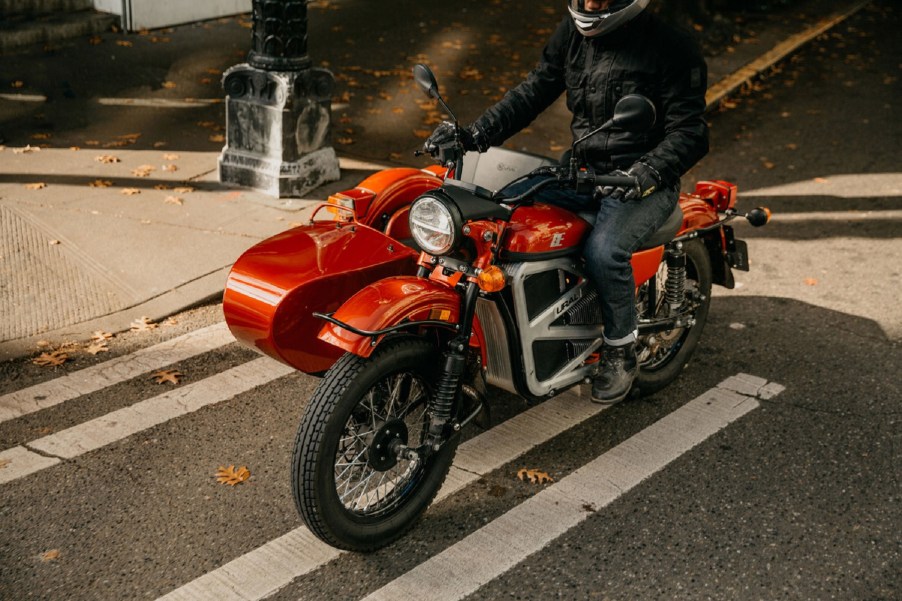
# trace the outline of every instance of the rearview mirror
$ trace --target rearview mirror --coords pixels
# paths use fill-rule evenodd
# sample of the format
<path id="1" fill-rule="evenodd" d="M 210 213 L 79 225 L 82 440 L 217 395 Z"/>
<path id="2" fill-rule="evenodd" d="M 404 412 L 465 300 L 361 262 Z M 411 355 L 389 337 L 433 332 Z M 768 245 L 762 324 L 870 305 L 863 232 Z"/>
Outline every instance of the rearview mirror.
<path id="1" fill-rule="evenodd" d="M 614 114 L 611 120 L 612 126 L 625 131 L 639 133 L 648 131 L 654 126 L 656 119 L 656 112 L 654 104 L 646 97 L 635 94 L 625 96 L 618 101 L 614 109 Z"/>
<path id="2" fill-rule="evenodd" d="M 429 67 L 423 64 L 416 64 L 413 68 L 413 76 L 416 83 L 429 98 L 439 99 L 437 80 Z"/>

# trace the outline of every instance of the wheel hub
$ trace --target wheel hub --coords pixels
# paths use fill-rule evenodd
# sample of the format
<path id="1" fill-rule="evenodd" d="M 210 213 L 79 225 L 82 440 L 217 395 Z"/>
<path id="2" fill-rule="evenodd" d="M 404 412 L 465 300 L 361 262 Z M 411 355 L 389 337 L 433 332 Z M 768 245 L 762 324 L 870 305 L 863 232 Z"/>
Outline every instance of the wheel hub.
<path id="1" fill-rule="evenodd" d="M 408 441 L 408 430 L 406 424 L 401 420 L 391 420 L 381 425 L 373 435 L 368 450 L 367 464 L 377 471 L 387 471 L 396 465 L 398 461 L 397 452 L 398 445 L 406 445 Z"/>

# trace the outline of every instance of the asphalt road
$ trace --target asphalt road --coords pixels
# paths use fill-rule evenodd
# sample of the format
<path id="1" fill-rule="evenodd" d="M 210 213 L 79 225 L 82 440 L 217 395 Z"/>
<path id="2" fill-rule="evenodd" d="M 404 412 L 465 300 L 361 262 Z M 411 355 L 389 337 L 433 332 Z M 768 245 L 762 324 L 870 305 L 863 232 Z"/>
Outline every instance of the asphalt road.
<path id="1" fill-rule="evenodd" d="M 711 117 L 713 151 L 689 177 L 733 180 L 748 194 L 742 205 L 769 204 L 778 215 L 766 229 L 738 228 L 751 247 L 752 273 L 739 275 L 738 290 L 717 292 L 698 354 L 675 384 L 653 397 L 625 403 L 575 423 L 574 427 L 496 468 L 431 508 L 419 525 L 398 544 L 369 556 L 345 554 L 284 584 L 272 599 L 359 599 L 404 576 L 431 556 L 450 557 L 461 541 L 510 514 L 543 489 L 515 479 L 519 467 L 539 467 L 560 481 L 740 372 L 785 386 L 780 395 L 756 400 L 756 406 L 602 506 L 587 507 L 582 521 L 470 594 L 467 599 L 899 599 L 902 595 L 902 444 L 900 380 L 902 321 L 898 304 L 902 175 L 900 171 L 900 13 L 880 1 L 804 50 L 734 108 Z M 289 458 L 298 416 L 317 381 L 294 373 L 0 485 L 0 597 L 7 599 L 155 599 L 196 580 L 300 527 L 288 487 Z M 167 365 L 186 374 L 180 387 L 154 384 L 147 373 L 0 424 L 3 450 L 34 441 L 194 383 L 204 388 L 211 379 L 256 360 L 254 352 L 228 344 Z M 20 362 L 2 365 L 0 395 L 110 360 L 220 321 L 216 306 L 194 310 L 151 332 L 121 335 L 110 343 L 111 352 L 51 370 Z M 248 465 L 252 478 L 234 488 L 218 484 L 213 477 L 219 465 Z M 555 528 L 558 519 L 522 519 L 527 541 Z M 527 410 L 520 400 L 497 394 L 500 420 Z M 252 573 L 232 574 L 233 592 Z M 574 398 L 573 413 L 587 406 L 585 399 Z M 471 574 L 459 572 L 446 578 L 464 580 Z"/>

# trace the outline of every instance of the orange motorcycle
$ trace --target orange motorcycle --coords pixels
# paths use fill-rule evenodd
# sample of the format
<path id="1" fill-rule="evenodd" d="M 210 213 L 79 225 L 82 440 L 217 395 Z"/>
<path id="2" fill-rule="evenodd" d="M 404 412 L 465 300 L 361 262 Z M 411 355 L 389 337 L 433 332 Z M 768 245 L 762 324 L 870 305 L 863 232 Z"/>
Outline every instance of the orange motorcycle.
<path id="1" fill-rule="evenodd" d="M 401 536 L 432 501 L 451 466 L 461 431 L 471 420 L 487 414 L 491 386 L 540 402 L 593 376 L 602 342 L 602 322 L 595 289 L 586 279 L 580 250 L 593 218 L 530 199 L 547 182 L 590 190 L 599 185 L 635 185 L 631 177 L 596 175 L 572 158 L 562 164 L 544 157 L 495 148 L 483 154 L 464 153 L 458 141 L 442 146 L 425 148 L 440 164 L 426 169 L 388 169 L 329 199 L 307 224 L 270 238 L 247 251 L 234 265 L 224 294 L 224 313 L 236 339 L 302 371 L 323 376 L 302 417 L 294 448 L 291 481 L 297 508 L 313 534 L 339 548 L 360 551 L 376 550 Z M 736 210 L 737 187 L 725 181 L 700 182 L 692 195 L 684 193 L 670 218 L 632 258 L 639 320 L 637 394 L 653 394 L 674 380 L 693 354 L 709 311 L 712 284 L 733 288 L 732 269 L 748 270 L 747 245 L 736 238 L 728 221 L 741 216 L 757 227 L 768 222 L 769 211 L 759 207 L 743 215 Z M 644 132 L 655 122 L 654 105 L 642 96 L 627 96 L 616 105 L 614 117 L 590 135 L 615 128 Z M 541 173 L 545 182 L 512 199 L 497 191 L 512 181 Z M 432 71 L 418 64 L 413 71 L 417 83 L 454 117 L 440 96 Z"/>

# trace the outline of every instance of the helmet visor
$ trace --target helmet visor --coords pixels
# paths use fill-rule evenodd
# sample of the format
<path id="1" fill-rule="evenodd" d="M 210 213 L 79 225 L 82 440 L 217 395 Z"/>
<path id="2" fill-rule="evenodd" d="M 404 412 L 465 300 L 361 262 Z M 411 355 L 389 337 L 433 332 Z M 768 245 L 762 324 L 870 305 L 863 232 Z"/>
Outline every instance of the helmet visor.
<path id="1" fill-rule="evenodd" d="M 632 0 L 613 0 L 604 9 L 591 10 L 587 9 L 585 0 L 571 0 L 569 2 L 571 10 L 581 14 L 599 16 L 610 13 L 615 12 L 624 8 L 630 4 Z"/>

